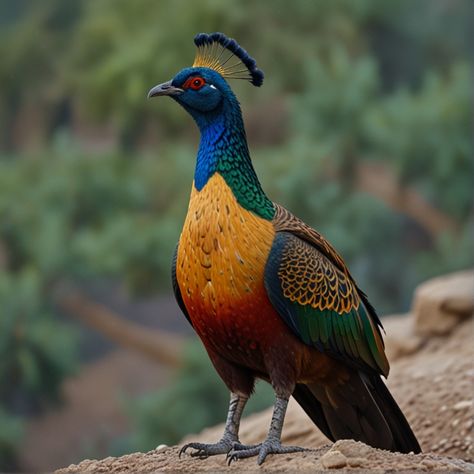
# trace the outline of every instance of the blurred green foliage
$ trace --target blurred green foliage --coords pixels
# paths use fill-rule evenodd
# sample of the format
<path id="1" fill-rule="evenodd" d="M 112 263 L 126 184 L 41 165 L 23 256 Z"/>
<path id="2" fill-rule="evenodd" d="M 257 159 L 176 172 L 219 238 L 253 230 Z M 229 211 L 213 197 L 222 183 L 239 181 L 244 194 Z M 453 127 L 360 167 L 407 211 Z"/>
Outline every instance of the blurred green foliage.
<path id="1" fill-rule="evenodd" d="M 191 120 L 171 101 L 149 102 L 144 99 L 149 88 L 192 63 L 194 52 L 192 38 L 198 31 L 223 31 L 239 40 L 255 57 L 266 74 L 265 86 L 258 90 L 242 83 L 232 84 L 243 104 L 256 169 L 270 197 L 289 208 L 328 237 L 348 262 L 353 274 L 382 314 L 407 309 L 414 286 L 427 277 L 472 265 L 472 128 L 468 33 L 470 6 L 468 0 L 334 0 L 293 0 L 289 9 L 287 0 L 230 2 L 213 0 L 160 2 L 153 0 L 83 0 L 0 0 L 0 253 L 0 470 L 14 464 L 14 449 L 20 438 L 21 416 L 58 398 L 59 383 L 75 366 L 75 337 L 54 306 L 54 289 L 60 281 L 93 281 L 97 278 L 121 279 L 137 292 L 169 291 L 169 262 L 186 209 L 197 139 Z M 228 397 L 202 352 L 190 354 L 174 386 L 131 407 L 137 435 L 130 442 L 137 450 L 176 440 L 184 433 L 223 420 Z M 357 189 L 357 166 L 366 162 L 383 164 L 395 173 L 400 186 L 410 186 L 432 206 L 455 222 L 455 228 L 432 235 L 411 217 Z M 115 139 L 106 152 L 92 153 L 81 132 L 86 124 L 108 133 L 111 128 Z"/>
<path id="2" fill-rule="evenodd" d="M 177 222 L 185 216 L 188 195 L 183 190 L 183 176 L 180 170 L 187 168 L 187 185 L 192 179 L 191 149 L 175 147 L 170 151 L 164 151 L 161 158 L 146 156 L 136 160 L 121 154 L 92 157 L 69 150 L 66 157 L 62 151 L 34 157 L 0 162 L 0 234 L 5 251 L 4 264 L 11 274 L 33 266 L 44 286 L 65 278 L 89 279 L 99 275 L 107 277 L 124 277 L 132 288 L 143 291 L 156 289 L 169 280 L 170 256 L 174 248 L 179 231 Z"/>
<path id="3" fill-rule="evenodd" d="M 17 466 L 17 462 L 15 458 L 16 451 L 22 439 L 23 433 L 23 426 L 20 418 L 10 414 L 0 407 L 0 470 L 3 472 L 13 471 Z"/>
<path id="4" fill-rule="evenodd" d="M 57 322 L 45 304 L 40 292 L 39 274 L 32 270 L 25 270 L 11 278 L 5 273 L 0 274 L 0 298 L 3 308 L 3 316 L 0 322 L 0 390 L 0 401 L 12 411 L 23 411 L 25 405 L 32 411 L 46 401 L 58 398 L 59 384 L 65 374 L 69 373 L 74 365 L 75 355 L 74 348 L 75 342 L 70 331 Z"/>
<path id="5" fill-rule="evenodd" d="M 76 365 L 76 342 L 74 333 L 55 316 L 44 295 L 40 273 L 31 267 L 16 273 L 0 272 L 0 300 L 1 304 L 0 321 L 0 470 L 10 471 L 16 466 L 15 451 L 21 440 L 23 416 L 33 414 L 59 400 L 60 383 L 64 377 L 72 372 Z"/>

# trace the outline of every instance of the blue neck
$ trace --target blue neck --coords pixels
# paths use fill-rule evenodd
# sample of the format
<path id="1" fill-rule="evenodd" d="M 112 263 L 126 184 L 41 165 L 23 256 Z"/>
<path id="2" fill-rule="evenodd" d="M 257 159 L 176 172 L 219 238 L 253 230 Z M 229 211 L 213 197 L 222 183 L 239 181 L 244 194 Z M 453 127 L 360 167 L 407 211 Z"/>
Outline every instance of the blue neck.
<path id="1" fill-rule="evenodd" d="M 226 128 L 224 117 L 220 115 L 213 121 L 200 126 L 201 136 L 197 157 L 195 170 L 194 181 L 196 189 L 200 191 L 205 186 L 209 179 L 217 170 L 218 164 L 223 155 L 224 147 L 221 142 L 229 142 L 227 135 L 229 134 Z"/>
<path id="2" fill-rule="evenodd" d="M 196 189 L 200 191 L 216 171 L 223 177 L 241 206 L 266 219 L 272 219 L 274 212 L 274 207 L 263 191 L 251 162 L 243 122 L 239 105 L 236 99 L 223 101 L 220 107 L 214 112 L 199 115 L 192 113 L 201 131 L 201 138 L 197 157 L 194 180 Z"/>
<path id="3" fill-rule="evenodd" d="M 239 105 L 236 99 L 232 100 L 227 99 L 222 101 L 216 110 L 205 113 L 200 113 L 190 109 L 190 111 L 200 130 L 201 134 L 200 143 L 198 151 L 194 179 L 196 188 L 200 190 L 204 187 L 211 176 L 217 171 L 222 161 L 228 160 L 241 162 L 242 161 L 250 162 L 244 127 L 242 119 Z"/>

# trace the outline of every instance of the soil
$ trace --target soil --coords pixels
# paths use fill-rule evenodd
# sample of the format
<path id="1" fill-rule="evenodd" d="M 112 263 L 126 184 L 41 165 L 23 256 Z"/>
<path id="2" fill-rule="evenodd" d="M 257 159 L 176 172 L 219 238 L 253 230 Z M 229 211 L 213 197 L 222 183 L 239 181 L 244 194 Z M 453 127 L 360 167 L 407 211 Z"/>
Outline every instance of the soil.
<path id="1" fill-rule="evenodd" d="M 187 456 L 179 458 L 179 447 L 164 448 L 144 454 L 136 453 L 118 458 L 109 457 L 99 462 L 88 460 L 84 461 L 77 465 L 57 471 L 56 474 L 90 473 L 109 472 L 113 473 L 164 472 L 257 472 L 265 471 L 274 472 L 318 472 L 336 469 L 355 470 L 362 472 L 375 469 L 379 472 L 410 471 L 473 472 L 474 465 L 458 459 L 453 459 L 434 454 L 423 454 L 419 455 L 392 453 L 371 448 L 361 443 L 348 440 L 342 440 L 330 445 L 300 453 L 277 456 L 270 456 L 261 467 L 257 466 L 255 459 L 240 460 L 227 467 L 225 456 L 215 456 L 202 461 Z"/>

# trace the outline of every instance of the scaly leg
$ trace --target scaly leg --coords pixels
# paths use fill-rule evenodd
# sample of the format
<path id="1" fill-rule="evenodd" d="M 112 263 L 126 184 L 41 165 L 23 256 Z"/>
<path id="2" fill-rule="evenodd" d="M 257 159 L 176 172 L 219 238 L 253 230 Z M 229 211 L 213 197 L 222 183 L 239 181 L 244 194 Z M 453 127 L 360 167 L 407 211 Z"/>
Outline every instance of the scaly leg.
<path id="1" fill-rule="evenodd" d="M 260 465 L 265 461 L 267 454 L 279 454 L 303 451 L 307 449 L 296 446 L 281 446 L 281 434 L 285 415 L 289 398 L 282 398 L 277 395 L 269 431 L 266 439 L 262 444 L 254 446 L 247 446 L 234 443 L 231 451 L 229 451 L 227 457 L 229 466 L 232 461 L 258 455 L 258 464 Z"/>
<path id="2" fill-rule="evenodd" d="M 194 457 L 205 458 L 213 455 L 226 454 L 233 448 L 234 444 L 238 443 L 238 435 L 241 417 L 244 407 L 248 400 L 248 397 L 234 393 L 231 393 L 229 408 L 224 433 L 220 441 L 214 444 L 210 444 L 194 442 L 189 443 L 183 446 L 180 451 L 179 456 L 190 448 L 196 450 L 190 453 Z"/>

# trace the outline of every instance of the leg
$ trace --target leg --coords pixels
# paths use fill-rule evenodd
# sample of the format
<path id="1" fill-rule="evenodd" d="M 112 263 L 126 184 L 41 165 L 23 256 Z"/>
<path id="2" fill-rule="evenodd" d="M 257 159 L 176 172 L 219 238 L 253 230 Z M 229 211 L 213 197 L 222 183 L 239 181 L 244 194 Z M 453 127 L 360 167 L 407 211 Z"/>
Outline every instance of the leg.
<path id="1" fill-rule="evenodd" d="M 232 448 L 234 443 L 238 443 L 238 434 L 240 422 L 243 410 L 248 399 L 248 397 L 234 393 L 231 393 L 231 397 L 229 407 L 224 433 L 220 441 L 214 444 L 209 444 L 193 442 L 184 445 L 180 451 L 179 455 L 185 452 L 188 448 L 192 448 L 196 450 L 190 455 L 201 458 L 205 458 L 212 455 L 223 454 L 227 454 Z"/>
<path id="2" fill-rule="evenodd" d="M 261 465 L 268 454 L 277 454 L 297 452 L 306 450 L 304 448 L 293 446 L 281 446 L 281 434 L 285 415 L 288 403 L 289 397 L 278 397 L 277 395 L 269 431 L 266 439 L 262 444 L 255 446 L 247 446 L 234 444 L 233 448 L 228 454 L 228 464 L 235 460 L 254 456 L 258 455 L 258 464 Z"/>
<path id="3" fill-rule="evenodd" d="M 195 449 L 190 455 L 196 457 L 205 458 L 212 455 L 223 454 L 227 454 L 232 448 L 234 443 L 238 443 L 238 433 L 243 410 L 253 390 L 255 378 L 251 372 L 231 363 L 223 358 L 209 347 L 205 345 L 208 354 L 216 370 L 230 391 L 231 395 L 226 423 L 223 436 L 219 442 L 214 444 L 200 443 L 188 443 L 180 450 L 180 455 L 189 448 Z"/>

